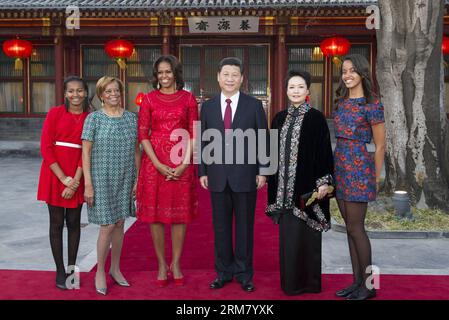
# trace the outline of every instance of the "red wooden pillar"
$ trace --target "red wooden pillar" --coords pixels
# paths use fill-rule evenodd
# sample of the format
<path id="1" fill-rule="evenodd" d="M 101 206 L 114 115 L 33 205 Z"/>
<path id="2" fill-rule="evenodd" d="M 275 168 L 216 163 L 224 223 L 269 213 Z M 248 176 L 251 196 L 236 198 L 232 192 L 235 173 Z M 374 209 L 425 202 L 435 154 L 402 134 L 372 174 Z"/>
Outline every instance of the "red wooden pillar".
<path id="1" fill-rule="evenodd" d="M 278 32 L 276 36 L 274 57 L 274 61 L 275 65 L 274 68 L 273 103 L 272 114 L 273 116 L 279 111 L 286 107 L 286 100 L 284 84 L 284 79 L 286 75 L 287 67 L 287 59 L 288 59 L 286 46 L 285 39 L 285 27 L 281 25 L 278 29 Z"/>
<path id="2" fill-rule="evenodd" d="M 79 76 L 80 74 L 80 57 L 79 44 L 77 40 L 73 39 L 69 39 L 68 42 L 69 46 L 67 47 L 66 48 L 65 52 L 68 62 L 67 60 L 66 69 L 67 67 L 66 75 L 75 75 Z"/>
<path id="3" fill-rule="evenodd" d="M 64 79 L 64 49 L 63 40 L 62 36 L 56 36 L 54 39 L 55 48 L 54 46 L 55 54 L 55 104 L 58 105 L 63 103 L 64 101 L 63 83 Z"/>
<path id="4" fill-rule="evenodd" d="M 170 51 L 170 28 L 169 26 L 165 26 L 163 27 L 162 36 L 162 53 L 163 55 L 167 55 L 172 54 Z"/>
<path id="5" fill-rule="evenodd" d="M 326 57 L 325 55 L 325 69 L 324 73 L 325 81 L 323 91 L 324 89 L 323 115 L 324 114 L 326 118 L 330 118 L 332 113 L 332 108 L 333 104 L 332 97 L 332 90 L 334 90 L 337 88 L 333 88 L 333 81 L 332 74 L 333 64 L 332 57 Z"/>

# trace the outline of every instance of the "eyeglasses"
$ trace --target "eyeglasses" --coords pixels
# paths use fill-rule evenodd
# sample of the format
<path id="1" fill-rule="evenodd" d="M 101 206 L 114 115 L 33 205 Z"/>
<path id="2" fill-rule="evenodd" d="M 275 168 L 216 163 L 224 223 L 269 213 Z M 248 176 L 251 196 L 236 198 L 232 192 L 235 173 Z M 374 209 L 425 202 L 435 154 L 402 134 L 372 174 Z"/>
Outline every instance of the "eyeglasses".
<path id="1" fill-rule="evenodd" d="M 120 95 L 121 93 L 119 89 L 115 90 L 111 90 L 113 89 L 104 91 L 105 94 L 109 96 L 109 95 L 116 94 Z"/>

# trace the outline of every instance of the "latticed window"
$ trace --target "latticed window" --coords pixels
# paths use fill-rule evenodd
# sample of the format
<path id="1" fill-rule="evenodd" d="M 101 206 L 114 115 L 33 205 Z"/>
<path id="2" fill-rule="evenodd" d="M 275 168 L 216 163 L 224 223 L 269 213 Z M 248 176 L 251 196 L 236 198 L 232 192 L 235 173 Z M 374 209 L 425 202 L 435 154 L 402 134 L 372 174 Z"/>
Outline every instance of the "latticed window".
<path id="1" fill-rule="evenodd" d="M 325 59 L 319 47 L 320 46 L 306 45 L 305 46 L 291 47 L 288 51 L 288 65 L 289 69 L 299 69 L 304 70 L 310 73 L 312 78 L 311 81 L 311 86 L 309 89 L 310 93 L 311 105 L 322 112 L 324 108 L 324 92 L 325 76 L 324 72 L 325 68 Z"/>
<path id="2" fill-rule="evenodd" d="M 83 46 L 83 64 L 82 75 L 84 79 L 88 84 L 89 88 L 89 95 L 94 107 L 98 109 L 100 106 L 100 102 L 98 98 L 95 94 L 96 83 L 98 79 L 105 75 L 122 79 L 125 85 L 125 109 L 135 112 L 138 111 L 135 101 L 136 95 L 140 92 L 146 93 L 152 90 L 151 82 L 153 70 L 152 67 L 154 62 L 161 53 L 160 47 L 142 46 L 137 45 L 131 57 L 126 61 L 127 67 L 124 73 L 122 73 L 117 63 L 105 53 L 103 46 Z"/>
<path id="3" fill-rule="evenodd" d="M 1 49 L 0 54 L 0 113 L 24 113 L 25 109 L 26 100 L 24 96 L 24 70 L 16 70 L 14 67 L 14 60 L 6 56 Z"/>
<path id="4" fill-rule="evenodd" d="M 268 47 L 263 45 L 257 46 L 250 45 L 245 47 L 231 46 L 182 46 L 181 51 L 181 59 L 183 66 L 183 73 L 186 84 L 186 89 L 192 92 L 199 98 L 204 100 L 218 94 L 220 90 L 217 80 L 217 69 L 219 61 L 226 57 L 236 57 L 242 60 L 244 67 L 244 80 L 241 90 L 262 99 L 268 95 Z"/>
<path id="5" fill-rule="evenodd" d="M 83 79 L 87 82 L 89 90 L 89 99 L 91 99 L 93 107 L 99 109 L 101 105 L 99 100 L 95 93 L 96 91 L 96 84 L 99 79 L 104 76 L 119 77 L 119 68 L 116 62 L 107 55 L 104 50 L 104 46 L 82 46 L 82 75 Z"/>
<path id="6" fill-rule="evenodd" d="M 153 89 L 152 85 L 153 67 L 154 61 L 161 55 L 161 51 L 159 47 L 141 46 L 136 46 L 133 55 L 127 60 L 126 77 L 126 99 L 127 103 L 126 104 L 128 110 L 136 112 L 139 110 L 135 102 L 135 98 L 139 92 L 147 93 Z"/>
<path id="7" fill-rule="evenodd" d="M 193 93 L 199 98 L 204 89 L 201 88 L 200 80 L 201 58 L 201 47 L 183 47 L 181 55 L 183 70 L 183 76 L 185 83 L 185 89 Z"/>
<path id="8" fill-rule="evenodd" d="M 268 51 L 266 47 L 249 47 L 248 50 L 248 91 L 251 95 L 258 96 L 266 96 L 268 92 L 267 93 L 268 77 Z"/>
<path id="9" fill-rule="evenodd" d="M 46 113 L 51 107 L 55 105 L 55 67 L 54 46 L 39 46 L 34 49 L 30 58 L 30 64 L 31 110 L 32 113 Z"/>

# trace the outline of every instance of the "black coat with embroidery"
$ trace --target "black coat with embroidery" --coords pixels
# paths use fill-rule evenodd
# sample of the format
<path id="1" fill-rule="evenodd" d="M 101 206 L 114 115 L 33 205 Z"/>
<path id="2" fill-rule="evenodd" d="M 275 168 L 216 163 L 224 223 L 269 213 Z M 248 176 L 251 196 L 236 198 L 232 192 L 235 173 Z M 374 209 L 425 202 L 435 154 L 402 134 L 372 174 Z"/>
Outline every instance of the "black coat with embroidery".
<path id="1" fill-rule="evenodd" d="M 333 175 L 334 167 L 332 148 L 329 130 L 326 119 L 321 112 L 312 108 L 304 115 L 299 141 L 296 175 L 293 198 L 296 208 L 304 208 L 300 195 L 310 192 L 317 188 L 317 180 L 328 175 Z M 277 173 L 268 177 L 268 205 L 276 203 L 276 198 L 278 186 L 278 181 L 279 167 Z M 278 129 L 278 146 L 280 146 L 280 133 L 287 116 L 287 110 L 283 110 L 276 114 L 272 121 L 271 129 Z M 323 212 L 326 219 L 330 226 L 329 198 L 325 198 L 317 202 Z M 309 219 L 318 220 L 310 205 L 304 209 Z"/>

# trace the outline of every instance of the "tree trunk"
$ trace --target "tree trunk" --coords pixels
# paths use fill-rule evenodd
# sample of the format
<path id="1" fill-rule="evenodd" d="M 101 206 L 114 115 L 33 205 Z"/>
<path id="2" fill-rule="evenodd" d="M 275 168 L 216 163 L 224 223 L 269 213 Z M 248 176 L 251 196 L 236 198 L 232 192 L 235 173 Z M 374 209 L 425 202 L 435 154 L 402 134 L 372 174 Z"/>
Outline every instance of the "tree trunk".
<path id="1" fill-rule="evenodd" d="M 381 17 L 381 25 L 377 33 L 377 41 L 378 55 L 376 73 L 385 110 L 387 140 L 385 165 L 386 173 L 386 191 L 390 193 L 396 190 L 406 190 L 411 194 L 412 203 L 422 208 L 440 208 L 449 213 L 449 136 L 447 119 L 443 108 L 441 80 L 442 54 L 441 50 L 443 23 L 444 0 L 404 0 L 398 1 L 378 0 Z"/>

